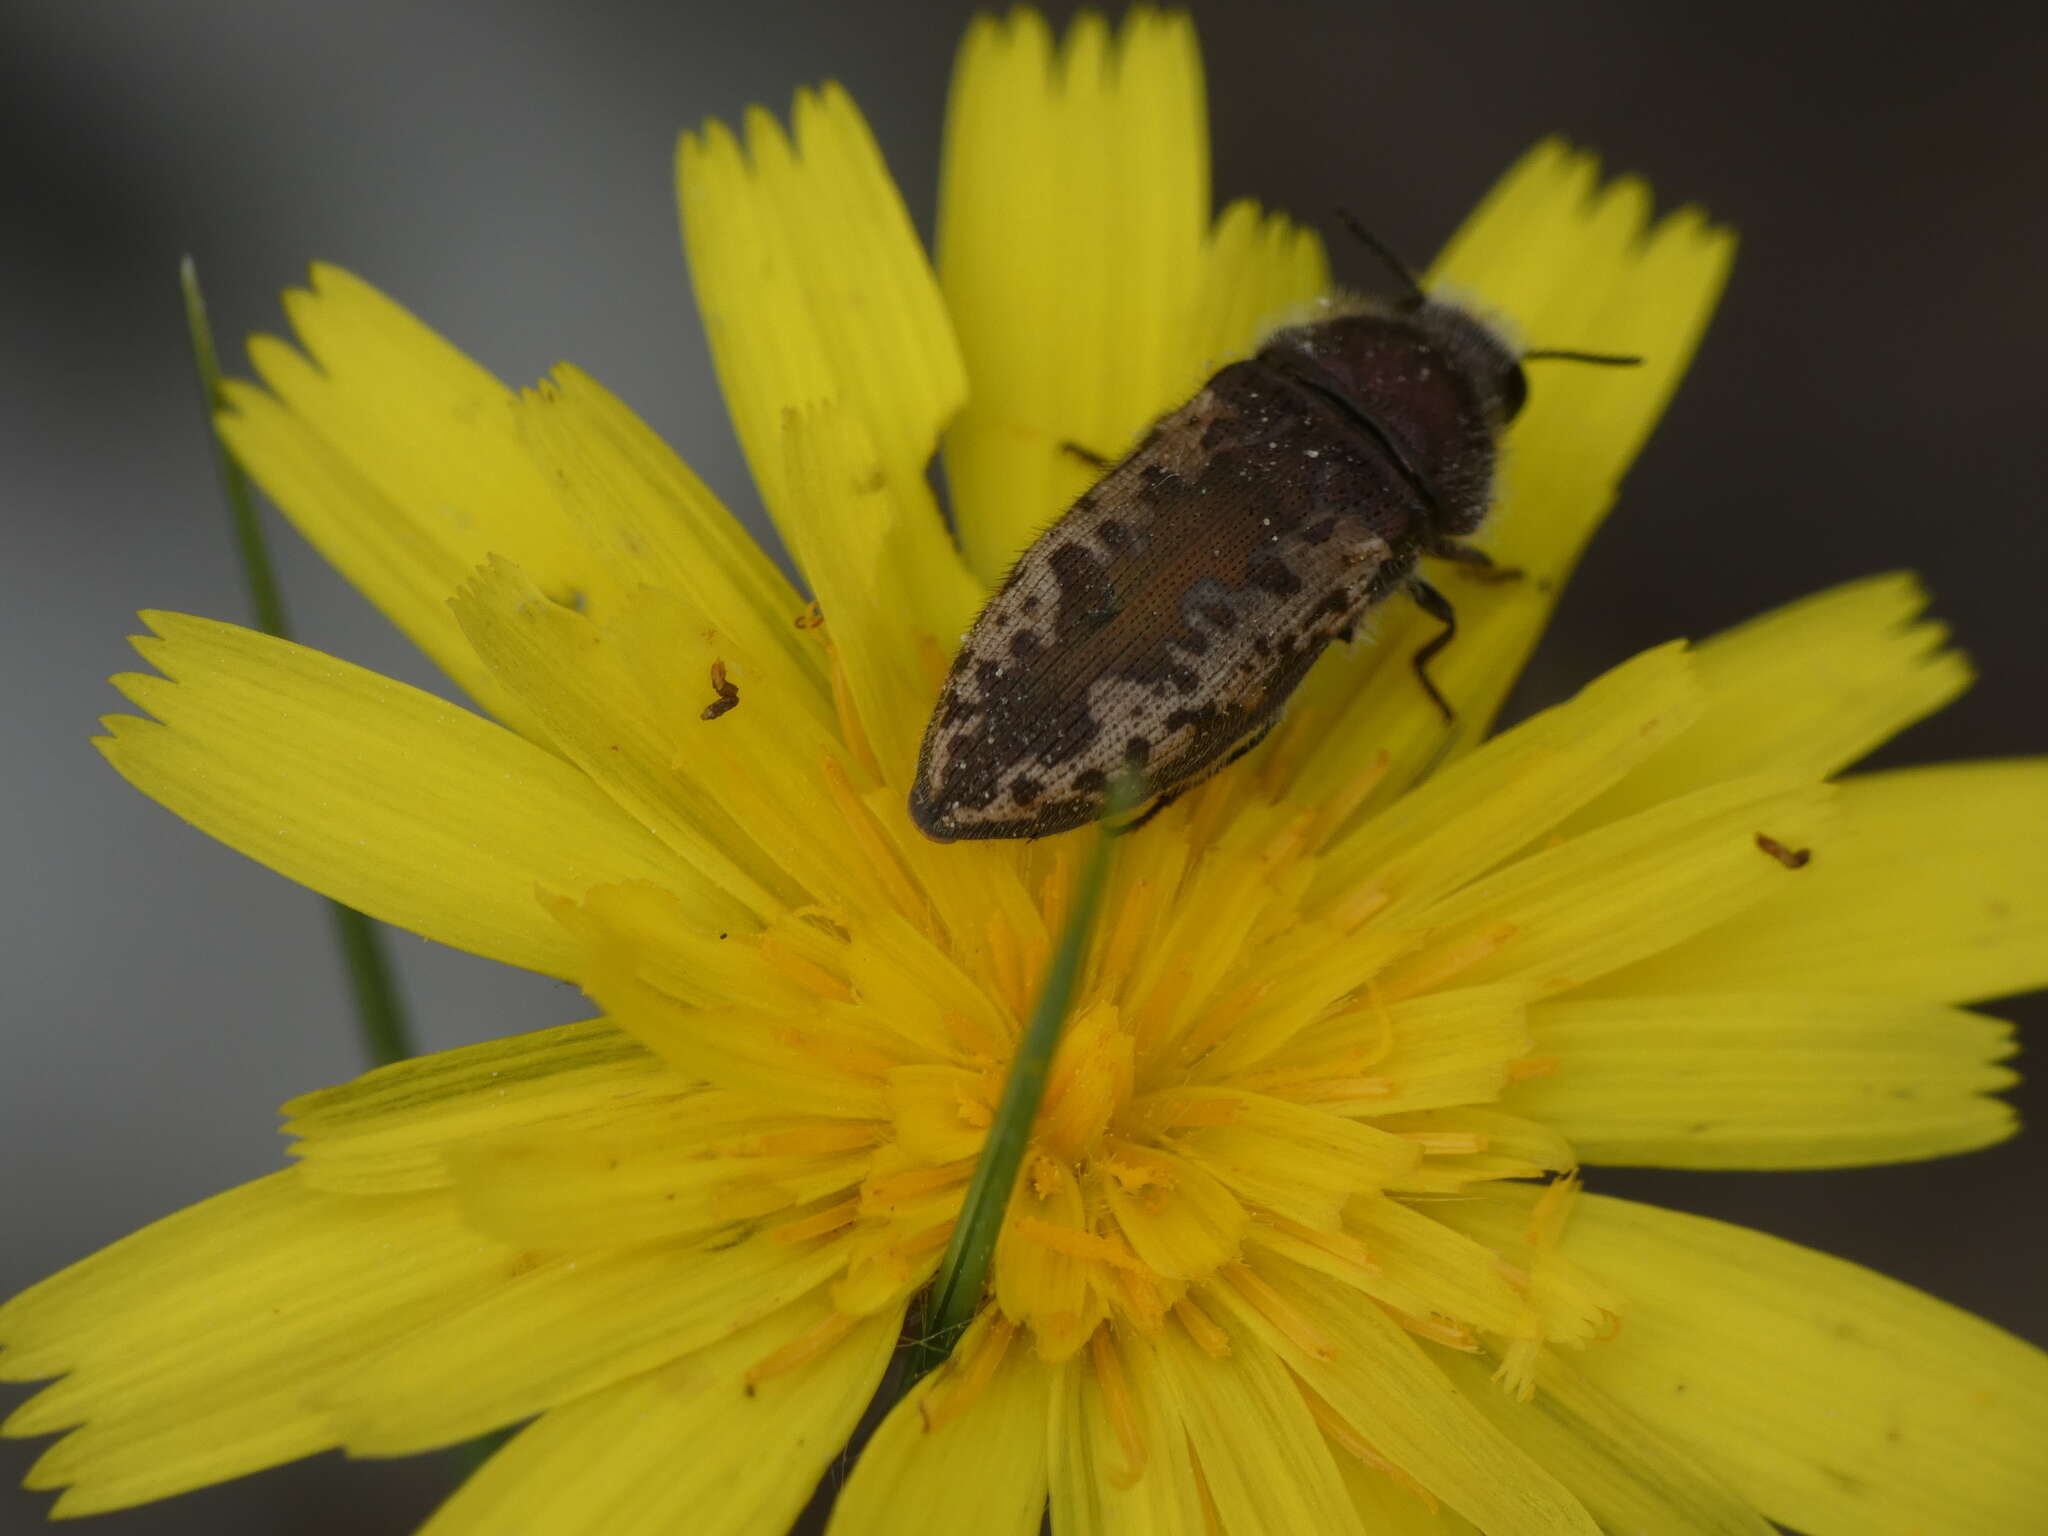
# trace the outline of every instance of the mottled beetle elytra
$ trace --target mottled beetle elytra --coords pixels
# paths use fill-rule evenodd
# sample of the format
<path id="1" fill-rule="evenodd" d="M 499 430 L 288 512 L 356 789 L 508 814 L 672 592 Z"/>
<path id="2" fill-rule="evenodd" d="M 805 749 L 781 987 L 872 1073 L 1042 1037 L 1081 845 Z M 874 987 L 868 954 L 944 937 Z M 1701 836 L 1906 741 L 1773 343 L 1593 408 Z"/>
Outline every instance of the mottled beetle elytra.
<path id="1" fill-rule="evenodd" d="M 908 809 L 919 828 L 935 840 L 1038 837 L 1084 825 L 1102 816 L 1112 776 L 1134 774 L 1155 800 L 1140 822 L 1262 740 L 1319 654 L 1381 600 L 1403 589 L 1444 628 L 1412 658 L 1419 681 L 1448 719 L 1453 712 L 1429 678 L 1426 665 L 1456 633 L 1452 605 L 1417 572 L 1424 554 L 1489 567 L 1488 557 L 1464 542 L 1489 510 L 1498 442 L 1527 397 L 1522 363 L 1539 357 L 1622 364 L 1638 359 L 1559 351 L 1517 353 L 1492 327 L 1462 308 L 1429 297 L 1403 265 L 1346 216 L 1346 223 L 1400 277 L 1405 292 L 1393 302 L 1342 294 L 1323 301 L 1319 318 L 1271 333 L 1253 357 L 1222 368 L 1186 404 L 1163 418 L 1022 554 L 963 640 L 925 733 Z"/>

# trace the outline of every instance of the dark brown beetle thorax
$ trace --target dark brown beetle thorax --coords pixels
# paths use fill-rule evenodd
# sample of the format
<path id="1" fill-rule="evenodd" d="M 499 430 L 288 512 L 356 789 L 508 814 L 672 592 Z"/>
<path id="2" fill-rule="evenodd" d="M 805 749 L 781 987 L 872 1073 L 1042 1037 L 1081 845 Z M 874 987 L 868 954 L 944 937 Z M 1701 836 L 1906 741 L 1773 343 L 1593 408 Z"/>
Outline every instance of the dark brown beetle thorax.
<path id="1" fill-rule="evenodd" d="M 1437 538 L 1458 538 L 1475 531 L 1487 511 L 1498 436 L 1521 402 L 1521 375 L 1515 358 L 1493 331 L 1460 309 L 1429 302 L 1399 311 L 1368 305 L 1355 312 L 1276 332 L 1256 360 L 1313 390 L 1381 445 L 1427 492 Z"/>

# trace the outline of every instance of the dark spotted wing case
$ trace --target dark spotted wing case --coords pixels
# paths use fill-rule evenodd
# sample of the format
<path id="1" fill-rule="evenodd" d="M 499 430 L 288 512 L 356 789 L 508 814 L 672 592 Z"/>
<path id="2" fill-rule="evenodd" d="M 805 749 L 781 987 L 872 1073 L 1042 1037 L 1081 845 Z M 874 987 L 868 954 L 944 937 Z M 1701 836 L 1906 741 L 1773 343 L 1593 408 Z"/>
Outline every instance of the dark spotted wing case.
<path id="1" fill-rule="evenodd" d="M 1412 572 L 1430 517 L 1412 477 L 1320 391 L 1258 360 L 1226 367 L 1027 549 L 964 641 L 926 734 L 910 809 L 934 838 L 1038 836 L 1084 824 L 1100 815 L 1110 775 L 1129 767 L 1153 794 L 1171 794 L 1196 782 L 1263 731 L 1324 646 Z"/>

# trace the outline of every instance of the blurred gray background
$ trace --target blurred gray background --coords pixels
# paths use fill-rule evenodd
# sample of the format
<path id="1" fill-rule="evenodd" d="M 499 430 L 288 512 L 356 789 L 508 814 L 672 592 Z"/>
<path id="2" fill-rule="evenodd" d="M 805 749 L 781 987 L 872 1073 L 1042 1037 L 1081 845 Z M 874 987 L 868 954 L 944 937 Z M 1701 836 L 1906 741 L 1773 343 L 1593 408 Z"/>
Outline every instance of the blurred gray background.
<path id="1" fill-rule="evenodd" d="M 11 1004 L 0 1074 L 0 1290 L 11 1290 L 176 1207 L 278 1165 L 272 1107 L 361 1066 L 320 904 L 172 819 L 123 785 L 86 744 L 141 606 L 246 618 L 196 406 L 174 280 L 179 255 L 196 254 L 229 358 L 248 332 L 281 325 L 277 296 L 317 256 L 354 267 L 514 383 L 571 358 L 628 399 L 736 508 L 758 514 L 713 384 L 679 259 L 669 171 L 676 129 L 835 75 L 855 93 L 928 231 L 947 69 L 969 7 L 937 4 L 293 4 L 270 0 L 9 0 L 0 10 L 1 331 L 12 378 L 0 406 L 5 505 L 0 853 Z M 1250 193 L 1316 220 L 1341 201 L 1419 262 L 1528 140 L 1561 129 L 1740 226 L 1745 250 L 1716 332 L 1567 599 L 1523 694 L 1533 708 L 1651 642 L 1706 633 L 1842 577 L 1906 565 L 1922 571 L 1986 675 L 1965 701 L 1885 751 L 1887 764 L 2048 750 L 2040 419 L 2048 194 L 2038 97 L 2048 66 L 2048 24 L 2022 5 L 1946 7 L 1938 26 L 1910 29 L 1827 8 L 1657 7 L 1593 0 L 1554 6 L 1197 5 L 1209 65 L 1218 199 Z M 1873 1264 L 2036 1339 L 2048 1338 L 2038 1139 L 1922 1167 L 1822 1175 L 1596 1175 L 1594 1186 L 1730 1217 Z M 446 1459 L 355 1466 L 332 1456 L 94 1524 L 110 1536 L 195 1531 L 407 1531 L 454 1479 Z M 570 989 L 402 938 L 395 944 L 424 1049 L 581 1016 Z M 424 683 L 424 666 L 288 534 L 279 550 L 300 639 Z M 12 1489 L 35 1448 L 0 1449 L 0 1532 L 38 1528 L 47 1499 Z M 1372 275 L 1339 244 L 1339 270 Z"/>

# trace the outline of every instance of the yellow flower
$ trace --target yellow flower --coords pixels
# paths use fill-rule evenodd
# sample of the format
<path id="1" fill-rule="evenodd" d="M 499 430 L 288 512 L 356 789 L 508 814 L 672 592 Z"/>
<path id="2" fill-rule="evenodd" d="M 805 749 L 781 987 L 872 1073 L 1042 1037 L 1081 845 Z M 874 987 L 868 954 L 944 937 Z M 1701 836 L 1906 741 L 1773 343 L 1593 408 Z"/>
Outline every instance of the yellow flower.
<path id="1" fill-rule="evenodd" d="M 936 846 L 903 809 L 916 741 L 946 656 L 1002 562 L 1087 479 L 1059 444 L 1120 445 L 1327 277 L 1314 237 L 1244 204 L 1209 224 L 1199 63 L 1185 20 L 1137 11 L 1118 36 L 1084 18 L 1058 51 L 1033 15 L 975 24 L 955 84 L 935 278 L 855 108 L 836 88 L 798 97 L 792 138 L 764 114 L 684 139 L 680 185 L 692 271 L 740 438 L 816 609 L 627 409 L 575 369 L 514 396 L 362 282 L 326 267 L 288 305 L 302 348 L 259 340 L 223 431 L 280 506 L 488 713 L 484 718 L 306 649 L 206 620 L 160 614 L 105 752 L 145 793 L 274 869 L 405 928 L 585 987 L 604 1018 L 389 1067 L 291 1105 L 294 1166 L 156 1224 L 0 1308 L 0 1376 L 62 1376 L 7 1422 L 12 1435 L 71 1430 L 30 1476 L 70 1514 L 136 1503 L 327 1448 L 404 1454 L 533 1419 L 429 1524 L 446 1532 L 779 1532 L 852 1433 L 947 1239 L 1070 890 L 1076 840 Z M 888 1414 L 838 1500 L 836 1532 L 1034 1532 L 1048 1499 L 1059 1532 L 1597 1532 L 2012 1533 L 2039 1519 L 2048 1360 L 1997 1330 L 1854 1266 L 1741 1229 L 1579 1192 L 1580 1163 L 1805 1168 L 1934 1156 L 2008 1135 L 2004 1027 L 1955 1006 L 2048 982 L 2048 766 L 2029 761 L 1827 780 L 1968 681 L 1906 578 L 1843 587 L 1700 646 L 1652 650 L 1491 743 L 1451 742 L 1407 669 L 1411 616 L 1320 665 L 1270 744 L 1124 841 L 984 1304 L 954 1357 Z M 1725 272 L 1730 241 L 1690 211 L 1649 225 L 1647 191 L 1552 143 L 1527 155 L 1465 225 L 1433 272 L 1542 343 L 1643 352 L 1644 369 L 1544 372 L 1514 439 L 1491 548 L 1531 579 L 1459 590 L 1462 632 L 1436 676 L 1473 725 L 1496 707 L 1560 583 L 1686 363 Z M 949 538 L 924 470 L 942 434 L 960 539 Z"/>

